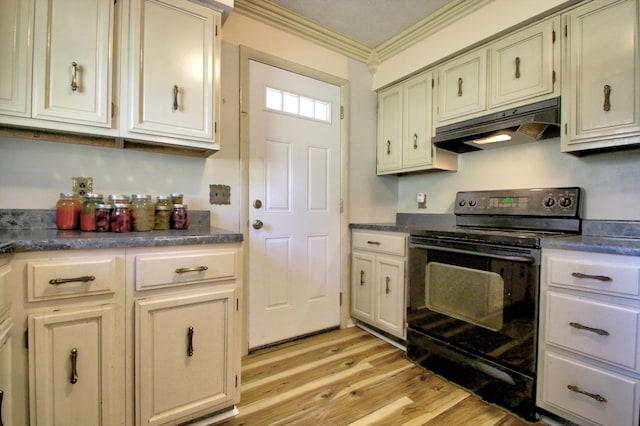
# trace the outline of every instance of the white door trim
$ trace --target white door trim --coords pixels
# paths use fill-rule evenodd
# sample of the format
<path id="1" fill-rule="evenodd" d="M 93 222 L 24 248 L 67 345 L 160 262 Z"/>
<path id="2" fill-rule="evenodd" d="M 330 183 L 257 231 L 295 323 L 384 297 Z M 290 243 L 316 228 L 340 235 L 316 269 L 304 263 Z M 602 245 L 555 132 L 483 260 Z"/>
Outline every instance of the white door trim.
<path id="1" fill-rule="evenodd" d="M 342 303 L 340 311 L 340 327 L 346 327 L 349 317 L 349 258 L 348 185 L 349 143 L 349 81 L 251 48 L 244 46 L 240 46 L 240 189 L 241 193 L 240 224 L 240 230 L 244 236 L 243 263 L 244 280 L 241 298 L 243 302 L 242 315 L 242 351 L 245 355 L 248 351 L 248 336 L 249 264 L 249 208 L 249 115 L 249 61 L 253 60 L 341 87 L 341 105 L 345 114 L 341 122 L 341 180 L 340 197 L 343 202 L 343 207 L 340 219 L 340 286 L 342 297 Z"/>

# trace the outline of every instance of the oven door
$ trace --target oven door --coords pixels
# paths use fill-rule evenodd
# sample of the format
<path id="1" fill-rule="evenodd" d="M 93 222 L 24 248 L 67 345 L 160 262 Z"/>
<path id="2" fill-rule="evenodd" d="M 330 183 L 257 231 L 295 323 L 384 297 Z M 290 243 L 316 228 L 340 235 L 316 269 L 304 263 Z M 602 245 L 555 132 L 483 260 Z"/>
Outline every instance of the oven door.
<path id="1" fill-rule="evenodd" d="M 539 277 L 539 250 L 534 248 L 513 247 L 411 236 L 409 262 L 409 302 L 407 318 L 409 328 L 447 344 L 526 374 L 535 374 L 535 355 L 537 300 Z"/>

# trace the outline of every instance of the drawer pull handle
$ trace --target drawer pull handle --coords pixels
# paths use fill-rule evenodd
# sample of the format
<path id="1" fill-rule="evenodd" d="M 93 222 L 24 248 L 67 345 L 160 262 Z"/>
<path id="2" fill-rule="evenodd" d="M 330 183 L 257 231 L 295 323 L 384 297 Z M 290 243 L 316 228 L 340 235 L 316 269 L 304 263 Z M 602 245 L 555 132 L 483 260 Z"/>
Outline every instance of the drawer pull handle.
<path id="1" fill-rule="evenodd" d="M 177 111 L 179 108 L 178 97 L 179 91 L 179 87 L 178 85 L 174 85 L 173 88 L 173 103 L 172 107 L 174 111 Z"/>
<path id="2" fill-rule="evenodd" d="M 388 294 L 390 293 L 390 290 L 389 286 L 390 282 L 390 278 L 387 276 L 385 280 L 386 284 L 385 293 Z"/>
<path id="3" fill-rule="evenodd" d="M 418 148 L 418 137 L 417 133 L 414 133 L 413 138 L 413 148 L 414 150 Z"/>
<path id="4" fill-rule="evenodd" d="M 585 274 L 577 272 L 573 272 L 571 275 L 576 278 L 583 279 L 592 279 L 601 281 L 605 282 L 609 282 L 612 281 L 612 278 L 607 276 L 601 275 L 593 275 Z"/>
<path id="5" fill-rule="evenodd" d="M 463 80 L 462 78 L 458 78 L 458 82 L 457 80 L 458 85 L 458 89 L 457 96 L 460 97 L 463 95 L 462 84 L 463 86 Z"/>
<path id="6" fill-rule="evenodd" d="M 381 243 L 377 241 L 367 241 L 367 244 L 375 245 L 379 245 L 377 246 L 381 245 Z"/>
<path id="7" fill-rule="evenodd" d="M 193 343 L 194 327 L 190 326 L 188 329 L 188 333 L 187 334 L 188 339 L 187 356 L 192 357 L 194 353 Z"/>
<path id="8" fill-rule="evenodd" d="M 387 140 L 387 155 L 390 155 L 391 153 L 391 141 L 389 140 Z"/>
<path id="9" fill-rule="evenodd" d="M 179 268 L 175 270 L 175 273 L 180 274 L 191 272 L 198 272 L 207 271 L 209 267 L 205 266 L 197 266 L 199 267 L 183 268 Z"/>
<path id="10" fill-rule="evenodd" d="M 520 63 L 521 61 L 519 57 L 516 57 L 515 60 L 515 78 L 518 79 L 519 79 L 521 75 L 520 70 Z"/>
<path id="11" fill-rule="evenodd" d="M 79 67 L 78 64 L 74 61 L 71 65 L 72 65 L 72 75 L 71 84 L 70 86 L 73 92 L 78 90 L 77 76 L 78 70 Z"/>
<path id="12" fill-rule="evenodd" d="M 607 403 L 607 399 L 598 394 L 595 394 L 581 390 L 578 386 L 572 385 L 567 385 L 567 388 L 572 391 L 578 393 L 585 395 L 594 399 L 599 402 L 603 403 Z"/>
<path id="13" fill-rule="evenodd" d="M 77 368 L 77 364 L 78 352 L 77 348 L 73 348 L 70 353 L 71 365 L 71 370 L 70 383 L 73 384 L 77 383 L 78 379 Z"/>
<path id="14" fill-rule="evenodd" d="M 0 390 L 0 426 L 3 426 L 2 417 L 2 407 L 4 395 L 4 391 Z"/>
<path id="15" fill-rule="evenodd" d="M 360 284 L 361 286 L 364 285 L 365 281 L 364 283 L 364 270 L 361 270 L 360 273 Z"/>
<path id="16" fill-rule="evenodd" d="M 611 90 L 611 86 L 609 85 L 605 85 L 603 89 L 604 89 L 604 99 L 603 110 L 607 112 L 610 111 L 611 107 L 610 98 Z"/>
<path id="17" fill-rule="evenodd" d="M 608 336 L 611 334 L 605 330 L 590 327 L 582 325 L 582 324 L 574 322 L 570 322 L 569 325 L 572 327 L 577 329 L 590 331 L 599 335 L 604 336 Z"/>
<path id="18" fill-rule="evenodd" d="M 56 286 L 62 284 L 74 282 L 83 282 L 85 283 L 90 282 L 95 280 L 95 276 L 91 275 L 92 276 L 85 276 L 73 278 L 65 278 L 51 279 L 49 282 L 50 285 L 52 285 Z"/>

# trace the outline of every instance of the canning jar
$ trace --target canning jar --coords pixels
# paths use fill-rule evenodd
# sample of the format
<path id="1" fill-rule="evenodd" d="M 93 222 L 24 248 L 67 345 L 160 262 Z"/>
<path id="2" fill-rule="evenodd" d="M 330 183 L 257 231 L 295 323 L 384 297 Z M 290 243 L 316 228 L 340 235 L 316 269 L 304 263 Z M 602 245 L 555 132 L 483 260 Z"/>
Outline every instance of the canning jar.
<path id="1" fill-rule="evenodd" d="M 131 209 L 133 225 L 133 231 L 150 231 L 154 228 L 155 214 L 154 204 L 152 203 L 150 195 L 134 194 L 132 197 Z"/>
<path id="2" fill-rule="evenodd" d="M 188 216 L 187 205 L 179 204 L 174 204 L 172 213 L 171 218 L 171 229 L 188 229 Z"/>
<path id="3" fill-rule="evenodd" d="M 172 207 L 160 205 L 156 204 L 155 209 L 155 221 L 154 230 L 170 230 L 170 223 L 172 212 Z"/>
<path id="4" fill-rule="evenodd" d="M 129 204 L 114 204 L 110 222 L 111 231 L 120 233 L 129 232 L 131 229 L 131 213 Z"/>
<path id="5" fill-rule="evenodd" d="M 56 225 L 59 230 L 73 230 L 78 228 L 79 224 L 79 219 L 81 207 L 81 202 L 74 197 L 74 194 L 70 193 L 60 193 L 60 197 L 56 204 Z"/>
<path id="6" fill-rule="evenodd" d="M 119 194 L 111 194 L 108 196 L 109 204 L 115 205 L 113 204 L 128 204 L 130 203 L 130 199 L 127 195 Z"/>
<path id="7" fill-rule="evenodd" d="M 161 206 L 172 207 L 171 197 L 169 196 L 163 196 L 161 195 L 156 197 L 157 201 L 156 202 L 156 206 Z"/>
<path id="8" fill-rule="evenodd" d="M 111 204 L 96 204 L 96 231 L 101 232 L 106 232 L 110 231 L 110 225 L 111 215 L 113 207 Z"/>
<path id="9" fill-rule="evenodd" d="M 182 204 L 183 202 L 183 194 L 181 193 L 172 193 L 171 192 L 170 197 L 172 204 Z"/>
<path id="10" fill-rule="evenodd" d="M 83 231 L 95 231 L 96 227 L 95 212 L 97 204 L 103 204 L 103 195 L 101 194 L 89 193 L 85 195 L 84 203 L 83 202 L 80 214 L 80 229 Z"/>

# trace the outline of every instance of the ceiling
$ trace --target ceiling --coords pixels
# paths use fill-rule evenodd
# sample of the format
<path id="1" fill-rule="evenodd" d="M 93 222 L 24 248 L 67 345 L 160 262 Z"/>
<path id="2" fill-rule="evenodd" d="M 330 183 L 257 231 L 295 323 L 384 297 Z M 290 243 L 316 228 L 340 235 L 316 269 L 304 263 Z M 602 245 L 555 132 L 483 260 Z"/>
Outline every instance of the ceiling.
<path id="1" fill-rule="evenodd" d="M 298 15 L 368 47 L 372 49 L 421 21 L 446 4 L 451 0 L 269 0 L 273 3 Z"/>

